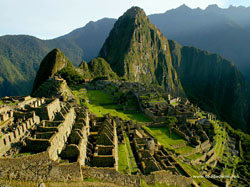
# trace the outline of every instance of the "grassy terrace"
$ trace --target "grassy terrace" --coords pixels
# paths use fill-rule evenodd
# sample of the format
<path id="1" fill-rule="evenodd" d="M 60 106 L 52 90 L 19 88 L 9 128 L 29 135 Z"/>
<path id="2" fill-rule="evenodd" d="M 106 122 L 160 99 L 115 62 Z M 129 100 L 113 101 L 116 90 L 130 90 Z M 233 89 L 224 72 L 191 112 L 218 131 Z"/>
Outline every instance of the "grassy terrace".
<path id="1" fill-rule="evenodd" d="M 170 104 L 175 107 L 177 104 L 178 106 L 178 102 L 174 102 Z"/>
<path id="2" fill-rule="evenodd" d="M 129 139 L 126 134 L 124 136 L 125 140 L 128 158 L 129 167 L 131 172 L 135 172 L 139 169 L 137 169 L 137 165 L 133 154 L 132 151 L 130 144 Z"/>
<path id="3" fill-rule="evenodd" d="M 149 103 L 163 103 L 167 101 L 164 100 L 150 100 Z"/>
<path id="4" fill-rule="evenodd" d="M 227 138 L 227 134 L 225 128 L 221 127 L 218 122 L 213 121 L 209 121 L 213 124 L 215 130 L 215 134 L 216 134 L 214 138 L 215 138 L 215 143 L 216 143 L 214 148 L 215 150 L 216 155 L 220 158 L 222 158 L 225 146 L 224 145 L 226 142 Z"/>
<path id="5" fill-rule="evenodd" d="M 173 147 L 172 146 L 180 144 L 186 143 L 186 140 L 185 140 L 177 134 L 173 132 L 171 133 L 171 137 L 170 135 L 169 128 L 166 126 L 159 127 L 147 126 L 143 126 L 145 130 L 146 130 L 154 136 L 157 137 L 158 141 L 165 147 L 169 149 L 173 149 Z M 193 150 L 195 148 L 191 148 L 193 147 L 187 145 L 181 148 L 175 149 L 175 152 L 180 154 L 189 152 Z"/>
<path id="6" fill-rule="evenodd" d="M 201 157 L 202 156 L 204 155 L 200 153 L 196 153 L 194 154 L 193 154 L 187 157 L 188 158 L 192 160 L 195 160 Z"/>
<path id="7" fill-rule="evenodd" d="M 125 142 L 125 144 L 119 144 L 118 151 L 119 160 L 118 161 L 118 170 L 121 172 L 128 174 L 130 174 L 137 171 L 137 165 L 133 154 L 131 149 L 129 140 L 126 134 L 124 134 Z"/>
<path id="8" fill-rule="evenodd" d="M 85 103 L 91 112 L 100 117 L 104 115 L 109 113 L 113 116 L 117 116 L 125 120 L 133 120 L 137 122 L 151 122 L 144 114 L 139 111 L 131 111 L 127 112 L 122 110 L 122 106 L 117 104 L 115 101 L 115 99 L 112 95 L 108 94 L 101 90 L 90 90 L 86 91 L 85 89 L 80 89 L 78 90 L 74 90 L 73 92 L 78 98 L 78 102 L 82 104 L 84 104 Z M 86 100 L 90 100 L 87 103 Z M 84 100 L 86 101 L 84 103 L 83 99 Z"/>
<path id="9" fill-rule="evenodd" d="M 119 158 L 118 163 L 118 170 L 123 173 L 132 173 L 129 171 L 128 162 L 128 158 L 127 154 L 126 145 L 121 143 L 118 146 L 118 154 Z"/>
<path id="10" fill-rule="evenodd" d="M 193 177 L 198 177 L 193 179 L 195 180 L 194 181 L 200 186 L 203 187 L 214 186 L 212 187 L 217 186 L 215 185 L 205 178 L 198 178 L 200 176 L 202 175 L 194 168 L 190 165 L 184 163 L 178 160 L 177 161 L 186 171 L 189 175 Z"/>

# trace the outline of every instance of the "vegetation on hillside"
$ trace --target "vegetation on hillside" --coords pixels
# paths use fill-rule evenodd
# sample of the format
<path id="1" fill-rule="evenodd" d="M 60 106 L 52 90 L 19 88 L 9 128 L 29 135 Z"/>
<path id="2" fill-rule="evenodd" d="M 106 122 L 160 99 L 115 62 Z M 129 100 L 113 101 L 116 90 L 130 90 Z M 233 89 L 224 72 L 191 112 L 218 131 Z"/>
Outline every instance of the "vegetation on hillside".
<path id="1" fill-rule="evenodd" d="M 242 75 L 235 66 L 230 62 L 217 55 L 191 47 L 183 47 L 174 41 L 170 41 L 169 40 L 173 64 L 177 71 L 186 95 L 192 103 L 196 104 L 203 109 L 215 113 L 220 118 L 230 123 L 233 127 L 247 130 L 249 122 L 247 115 L 249 108 L 250 88 Z"/>
<path id="2" fill-rule="evenodd" d="M 167 40 L 154 25 L 151 24 L 143 10 L 137 7 L 132 7 L 122 16 L 118 20 L 111 31 L 100 52 L 99 56 L 107 60 L 107 61 L 115 72 L 120 76 L 132 81 L 139 81 L 150 85 L 151 83 L 160 85 L 175 94 L 184 95 L 183 90 L 175 70 L 172 65 L 169 47 Z"/>

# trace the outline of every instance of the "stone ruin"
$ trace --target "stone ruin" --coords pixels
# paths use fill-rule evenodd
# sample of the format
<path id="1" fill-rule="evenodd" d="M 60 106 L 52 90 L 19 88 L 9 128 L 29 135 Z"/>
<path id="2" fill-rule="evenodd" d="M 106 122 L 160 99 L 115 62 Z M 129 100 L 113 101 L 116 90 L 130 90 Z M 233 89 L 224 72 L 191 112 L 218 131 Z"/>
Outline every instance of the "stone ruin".
<path id="1" fill-rule="evenodd" d="M 22 98 L 15 98 L 15 105 L 5 105 L 0 108 L 0 114 L 1 118 L 0 125 L 1 130 L 0 139 L 0 178 L 9 178 L 17 180 L 61 181 L 77 180 L 81 182 L 84 177 L 94 177 L 109 182 L 114 182 L 120 184 L 138 185 L 143 177 L 147 181 L 156 172 L 163 176 L 169 176 L 162 181 L 171 184 L 176 180 L 180 179 L 180 184 L 192 184 L 192 177 L 179 172 L 182 168 L 175 162 L 175 158 L 170 155 L 167 150 L 158 144 L 157 140 L 132 121 L 125 121 L 119 118 L 106 115 L 103 117 L 97 117 L 88 111 L 86 107 L 75 105 L 75 102 L 69 102 L 61 101 L 57 98 L 34 98 L 30 97 Z M 129 144 L 131 144 L 133 154 L 136 160 L 138 170 L 137 175 L 126 175 L 118 172 L 118 143 L 124 143 L 124 133 L 129 137 Z M 109 173 L 108 177 L 104 174 Z M 14 100 L 9 98 L 8 100 Z"/>

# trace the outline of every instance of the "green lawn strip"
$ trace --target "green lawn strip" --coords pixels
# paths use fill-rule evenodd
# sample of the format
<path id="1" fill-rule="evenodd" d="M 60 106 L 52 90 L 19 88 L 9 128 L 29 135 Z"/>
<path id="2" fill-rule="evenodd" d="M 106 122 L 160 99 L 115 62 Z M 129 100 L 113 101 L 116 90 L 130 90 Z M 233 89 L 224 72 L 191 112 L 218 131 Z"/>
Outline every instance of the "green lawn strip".
<path id="1" fill-rule="evenodd" d="M 88 93 L 87 94 L 91 102 L 95 104 L 96 105 L 112 104 L 115 104 L 114 99 L 114 97 L 108 94 L 101 90 L 88 90 Z"/>
<path id="2" fill-rule="evenodd" d="M 201 176 L 201 174 L 190 165 L 184 163 L 179 160 L 176 161 L 186 170 L 186 171 L 191 177 L 196 176 Z M 212 187 L 216 186 L 207 179 L 205 178 L 193 178 L 195 182 L 201 186 L 201 187 L 214 186 Z"/>
<path id="3" fill-rule="evenodd" d="M 20 152 L 22 153 L 18 153 L 14 155 L 14 157 L 23 156 L 28 156 L 36 153 L 30 152 Z"/>
<path id="4" fill-rule="evenodd" d="M 131 168 L 131 172 L 136 172 L 137 170 L 137 165 L 133 154 L 132 151 L 129 140 L 126 134 L 124 134 L 125 141 L 127 150 L 128 151 L 129 159 L 130 167 L 128 168 Z"/>
<path id="5" fill-rule="evenodd" d="M 204 155 L 200 153 L 196 153 L 194 154 L 193 154 L 189 156 L 186 157 L 190 159 L 192 160 L 195 160 L 201 157 L 202 156 Z"/>
<path id="6" fill-rule="evenodd" d="M 148 122 L 152 122 L 151 121 L 149 118 L 139 111 L 125 111 L 121 112 L 123 113 L 129 118 L 132 120 L 142 123 Z"/>
<path id="7" fill-rule="evenodd" d="M 178 106 L 178 102 L 174 102 L 170 104 L 175 107 L 177 104 Z"/>
<path id="8" fill-rule="evenodd" d="M 181 144 L 186 142 L 185 140 L 180 137 L 180 136 L 173 132 L 171 134 L 171 138 L 169 135 L 169 131 L 168 127 L 151 127 L 143 126 L 145 129 L 146 130 L 151 133 L 154 137 L 158 137 L 157 138 L 162 145 L 166 147 L 170 147 L 169 146 Z"/>
<path id="9" fill-rule="evenodd" d="M 167 101 L 164 100 L 152 100 L 148 101 L 148 103 L 163 103 Z"/>
<path id="10" fill-rule="evenodd" d="M 216 134 L 214 138 L 215 140 L 215 148 L 214 148 L 216 155 L 220 158 L 222 158 L 224 150 L 224 144 L 226 143 L 226 139 L 227 135 L 225 129 L 226 128 L 220 127 L 218 123 L 214 121 L 210 121 L 213 125 L 215 130 L 215 134 Z"/>
<path id="11" fill-rule="evenodd" d="M 128 163 L 128 158 L 127 160 L 128 156 L 127 154 L 126 145 L 121 143 L 118 146 L 118 158 L 119 156 L 118 163 L 118 170 L 123 173 L 130 173 Z"/>
<path id="12" fill-rule="evenodd" d="M 129 112 L 121 110 L 122 106 L 116 104 L 114 100 L 115 100 L 114 97 L 108 94 L 103 91 L 99 90 L 88 90 L 87 95 L 88 100 L 89 98 L 89 104 L 88 102 L 87 106 L 90 110 L 93 113 L 100 117 L 104 115 L 109 113 L 112 116 L 117 116 L 123 119 L 124 120 L 133 120 L 137 122 L 152 122 L 146 116 L 139 111 L 129 111 Z"/>
<path id="13" fill-rule="evenodd" d="M 97 179 L 91 178 L 85 178 L 84 177 L 83 182 L 101 182 Z"/>
<path id="14" fill-rule="evenodd" d="M 180 148 L 175 149 L 175 152 L 181 154 L 185 154 L 195 150 L 196 149 L 188 145 L 185 146 Z"/>

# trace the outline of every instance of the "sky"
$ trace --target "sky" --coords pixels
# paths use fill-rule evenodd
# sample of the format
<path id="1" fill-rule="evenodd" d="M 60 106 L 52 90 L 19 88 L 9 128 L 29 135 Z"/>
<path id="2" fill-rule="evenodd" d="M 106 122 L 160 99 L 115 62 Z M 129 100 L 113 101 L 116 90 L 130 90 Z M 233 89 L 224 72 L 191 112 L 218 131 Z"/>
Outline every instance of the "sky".
<path id="1" fill-rule="evenodd" d="M 138 6 L 144 9 L 147 15 L 157 13 L 162 13 L 185 4 L 191 8 L 195 8 L 199 7 L 204 9 L 211 4 L 216 4 L 222 8 L 226 8 L 231 5 L 236 6 L 250 6 L 250 0 L 0 0 L 0 36 L 10 34 L 24 34 L 31 35 L 43 39 L 50 39 L 61 36 L 68 33 L 77 28 L 82 27 L 90 21 L 96 21 L 105 17 L 112 18 L 117 18 L 123 14 L 128 9 L 133 6 Z"/>

